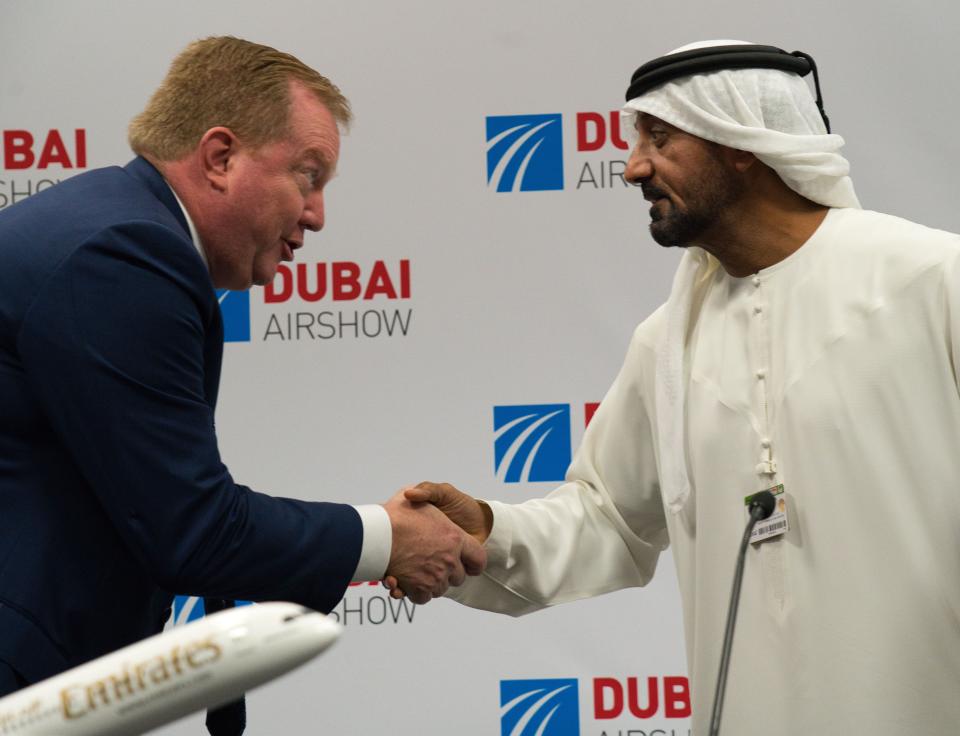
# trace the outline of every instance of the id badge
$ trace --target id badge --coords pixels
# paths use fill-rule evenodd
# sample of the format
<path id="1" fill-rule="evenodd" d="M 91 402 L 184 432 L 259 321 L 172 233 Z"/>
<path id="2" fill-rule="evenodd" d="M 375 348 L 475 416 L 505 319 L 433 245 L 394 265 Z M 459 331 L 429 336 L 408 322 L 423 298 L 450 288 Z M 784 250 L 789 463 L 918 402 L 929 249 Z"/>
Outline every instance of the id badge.
<path id="1" fill-rule="evenodd" d="M 767 490 L 775 497 L 775 505 L 774 510 L 768 518 L 758 521 L 753 528 L 750 539 L 750 543 L 757 543 L 786 533 L 789 528 L 784 487 L 782 483 Z M 745 497 L 744 513 L 746 522 L 750 519 L 749 505 L 755 493 Z"/>

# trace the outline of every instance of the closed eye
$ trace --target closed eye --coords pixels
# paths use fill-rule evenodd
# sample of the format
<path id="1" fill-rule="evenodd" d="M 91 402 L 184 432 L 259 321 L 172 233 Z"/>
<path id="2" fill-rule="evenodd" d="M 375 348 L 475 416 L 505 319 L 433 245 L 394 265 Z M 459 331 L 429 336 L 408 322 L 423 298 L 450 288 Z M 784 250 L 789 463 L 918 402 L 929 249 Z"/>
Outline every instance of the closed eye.
<path id="1" fill-rule="evenodd" d="M 650 138 L 656 147 L 662 147 L 667 142 L 669 135 L 665 129 L 659 128 L 655 128 L 650 130 Z"/>
<path id="2" fill-rule="evenodd" d="M 322 173 L 318 168 L 308 167 L 300 167 L 297 172 L 303 177 L 303 189 L 306 191 L 313 191 L 323 186 L 324 181 Z"/>

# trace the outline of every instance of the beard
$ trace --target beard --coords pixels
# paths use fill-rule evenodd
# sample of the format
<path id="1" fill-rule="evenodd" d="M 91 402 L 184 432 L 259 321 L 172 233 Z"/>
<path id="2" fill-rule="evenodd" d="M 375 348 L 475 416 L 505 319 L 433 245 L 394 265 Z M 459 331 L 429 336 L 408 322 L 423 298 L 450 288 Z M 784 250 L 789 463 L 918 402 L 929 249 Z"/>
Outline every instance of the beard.
<path id="1" fill-rule="evenodd" d="M 688 247 L 702 240 L 704 233 L 726 217 L 732 205 L 740 199 L 745 185 L 725 169 L 721 162 L 711 157 L 710 162 L 699 171 L 697 180 L 688 182 L 684 208 L 680 208 L 666 192 L 651 184 L 643 187 L 644 195 L 648 197 L 660 197 L 651 208 L 650 234 L 658 244 L 665 247 Z"/>
<path id="2" fill-rule="evenodd" d="M 662 213 L 657 209 L 653 210 L 651 214 L 650 232 L 655 242 L 664 247 L 690 247 L 716 220 L 712 212 L 699 209 L 695 210 L 680 210 L 671 201 L 667 200 L 667 213 Z"/>

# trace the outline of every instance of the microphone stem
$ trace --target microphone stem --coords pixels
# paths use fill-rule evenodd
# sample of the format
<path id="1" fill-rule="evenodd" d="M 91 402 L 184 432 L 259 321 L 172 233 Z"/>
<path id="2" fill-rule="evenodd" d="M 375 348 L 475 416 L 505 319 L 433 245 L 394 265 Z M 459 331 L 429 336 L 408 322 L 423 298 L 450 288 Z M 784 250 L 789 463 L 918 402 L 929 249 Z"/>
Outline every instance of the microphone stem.
<path id="1" fill-rule="evenodd" d="M 753 506 L 750 510 L 750 518 L 743 535 L 739 549 L 726 626 L 711 720 L 709 731 L 709 736 L 718 736 L 725 692 L 727 676 L 739 601 L 741 586 L 744 570 L 746 552 L 753 528 L 764 512 L 759 507 Z"/>

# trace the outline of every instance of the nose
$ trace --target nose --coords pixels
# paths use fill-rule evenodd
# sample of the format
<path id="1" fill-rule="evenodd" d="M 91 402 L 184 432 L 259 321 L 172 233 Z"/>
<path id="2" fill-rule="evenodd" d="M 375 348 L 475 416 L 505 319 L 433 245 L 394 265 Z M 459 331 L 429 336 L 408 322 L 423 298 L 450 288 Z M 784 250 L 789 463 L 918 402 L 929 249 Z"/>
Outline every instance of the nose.
<path id="1" fill-rule="evenodd" d="M 325 215 L 323 195 L 323 191 L 315 191 L 306 197 L 299 224 L 303 229 L 316 232 L 323 228 Z"/>
<path id="2" fill-rule="evenodd" d="M 639 143 L 632 151 L 627 163 L 624 175 L 625 179 L 632 184 L 639 184 L 651 178 L 653 174 L 653 166 L 649 156 L 643 150 Z"/>

